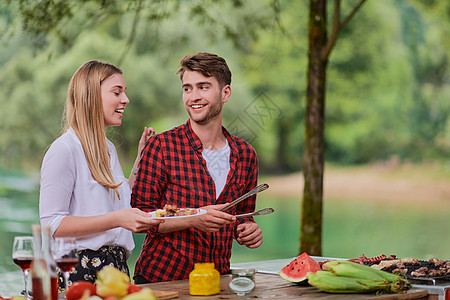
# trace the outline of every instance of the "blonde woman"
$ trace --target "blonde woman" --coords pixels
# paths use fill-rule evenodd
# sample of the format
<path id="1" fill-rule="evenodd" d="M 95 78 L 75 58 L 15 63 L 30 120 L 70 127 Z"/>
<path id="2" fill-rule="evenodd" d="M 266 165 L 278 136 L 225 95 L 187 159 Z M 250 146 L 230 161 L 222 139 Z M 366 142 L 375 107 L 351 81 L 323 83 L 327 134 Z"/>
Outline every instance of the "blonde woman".
<path id="1" fill-rule="evenodd" d="M 70 82 L 65 108 L 65 127 L 62 135 L 53 142 L 46 153 L 41 168 L 39 211 L 42 225 L 50 225 L 53 238 L 69 236 L 77 238 L 77 246 L 80 256 L 80 263 L 70 275 L 69 286 L 74 281 L 81 280 L 94 281 L 99 270 L 105 265 L 113 265 L 125 273 L 129 273 L 126 261 L 134 248 L 132 232 L 145 232 L 153 226 L 158 225 L 161 221 L 148 218 L 146 213 L 138 209 L 130 207 L 130 197 L 135 175 L 133 171 L 129 180 L 124 176 L 115 147 L 106 137 L 105 130 L 107 126 L 121 126 L 124 110 L 129 101 L 125 93 L 126 87 L 122 72 L 119 68 L 107 63 L 96 61 L 89 61 L 81 66 L 75 73 Z M 137 168 L 141 151 L 146 141 L 155 131 L 151 128 L 145 128 L 138 146 L 138 155 L 134 167 Z"/>

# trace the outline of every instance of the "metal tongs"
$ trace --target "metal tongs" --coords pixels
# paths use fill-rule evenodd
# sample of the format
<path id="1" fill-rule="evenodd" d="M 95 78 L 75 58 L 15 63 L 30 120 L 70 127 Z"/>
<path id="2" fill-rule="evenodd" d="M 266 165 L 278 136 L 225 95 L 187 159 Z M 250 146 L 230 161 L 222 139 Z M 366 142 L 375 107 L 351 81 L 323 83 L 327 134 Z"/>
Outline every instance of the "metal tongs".
<path id="1" fill-rule="evenodd" d="M 264 215 L 269 214 L 274 212 L 274 209 L 272 208 L 266 208 L 259 210 L 255 212 L 242 214 L 239 215 L 235 215 L 236 218 L 251 217 L 249 216 Z"/>
<path id="2" fill-rule="evenodd" d="M 264 184 L 259 185 L 254 188 L 245 194 L 234 200 L 227 205 L 218 210 L 220 211 L 225 211 L 231 207 L 237 204 L 243 200 L 257 193 L 265 190 L 269 188 L 269 185 L 264 183 Z"/>

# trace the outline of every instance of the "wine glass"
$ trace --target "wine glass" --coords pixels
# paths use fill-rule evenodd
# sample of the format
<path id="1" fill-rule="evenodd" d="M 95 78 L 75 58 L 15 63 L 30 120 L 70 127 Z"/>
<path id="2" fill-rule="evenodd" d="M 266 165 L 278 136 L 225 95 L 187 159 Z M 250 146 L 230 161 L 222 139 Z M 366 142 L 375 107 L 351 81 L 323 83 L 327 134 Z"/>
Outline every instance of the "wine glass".
<path id="1" fill-rule="evenodd" d="M 55 238 L 53 250 L 53 255 L 57 265 L 59 269 L 63 272 L 64 276 L 65 286 L 65 292 L 67 292 L 70 272 L 73 268 L 77 266 L 79 262 L 79 256 L 77 250 L 76 238 L 71 237 L 59 237 Z"/>
<path id="2" fill-rule="evenodd" d="M 15 236 L 14 239 L 12 254 L 13 262 L 18 265 L 22 269 L 24 277 L 25 291 L 25 298 L 30 299 L 28 291 L 27 283 L 29 271 L 32 261 L 34 257 L 33 240 L 33 236 Z"/>

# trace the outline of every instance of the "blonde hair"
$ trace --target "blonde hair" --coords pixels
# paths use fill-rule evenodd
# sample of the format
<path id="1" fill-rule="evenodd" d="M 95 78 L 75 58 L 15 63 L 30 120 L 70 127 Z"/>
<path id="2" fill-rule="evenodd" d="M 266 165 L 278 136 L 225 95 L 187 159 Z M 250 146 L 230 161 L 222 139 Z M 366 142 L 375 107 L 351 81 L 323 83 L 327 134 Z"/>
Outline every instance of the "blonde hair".
<path id="1" fill-rule="evenodd" d="M 104 118 L 101 94 L 101 86 L 102 82 L 117 73 L 122 74 L 122 70 L 110 64 L 93 60 L 83 64 L 74 74 L 70 82 L 64 112 L 65 125 L 64 132 L 71 127 L 77 135 L 82 145 L 90 172 L 95 180 L 102 185 L 107 188 L 113 189 L 120 200 L 118 189 L 121 183 L 116 184 L 110 169 L 110 165 L 109 154 L 106 139 L 106 129 Z"/>

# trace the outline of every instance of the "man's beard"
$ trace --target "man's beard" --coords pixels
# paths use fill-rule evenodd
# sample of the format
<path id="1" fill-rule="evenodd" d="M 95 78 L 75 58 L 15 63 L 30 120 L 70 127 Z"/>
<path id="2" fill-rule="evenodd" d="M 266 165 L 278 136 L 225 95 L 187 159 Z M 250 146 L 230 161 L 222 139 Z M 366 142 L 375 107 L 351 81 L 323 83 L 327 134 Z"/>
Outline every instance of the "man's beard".
<path id="1" fill-rule="evenodd" d="M 207 113 L 204 117 L 199 117 L 198 115 L 195 119 L 195 114 L 191 114 L 191 110 L 188 110 L 188 113 L 192 121 L 196 122 L 198 124 L 203 125 L 207 124 L 212 120 L 216 118 L 221 112 L 223 107 L 223 103 L 220 101 L 214 101 L 215 105 L 208 104 L 209 108 L 208 112 Z M 221 99 L 220 94 L 217 98 Z"/>

